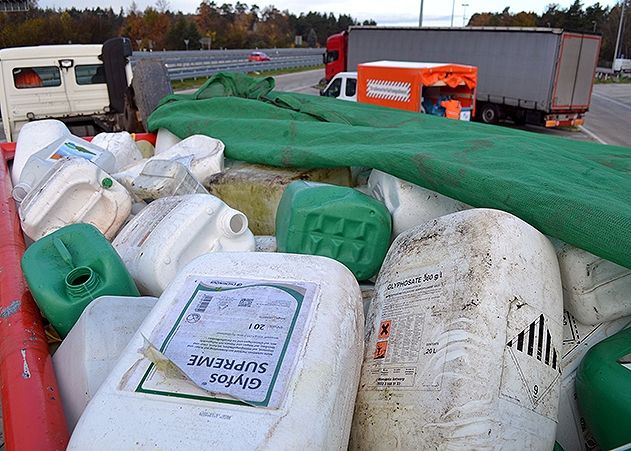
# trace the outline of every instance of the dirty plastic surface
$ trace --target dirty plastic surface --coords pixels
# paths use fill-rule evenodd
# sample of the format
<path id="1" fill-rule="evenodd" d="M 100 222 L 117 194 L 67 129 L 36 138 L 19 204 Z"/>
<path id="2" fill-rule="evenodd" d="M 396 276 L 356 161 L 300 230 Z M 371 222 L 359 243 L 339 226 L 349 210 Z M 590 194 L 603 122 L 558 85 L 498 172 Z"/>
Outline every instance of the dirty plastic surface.
<path id="1" fill-rule="evenodd" d="M 131 208 L 131 198 L 127 190 L 96 165 L 82 158 L 61 159 L 28 195 L 20 205 L 19 212 L 22 228 L 25 234 L 32 239 L 36 240 L 66 225 L 76 223 L 88 223 L 93 225 L 103 233 L 108 239 L 112 238 L 130 214 Z"/>
<path id="2" fill-rule="evenodd" d="M 604 340 L 589 350 L 582 361 L 578 369 L 576 379 L 576 391 L 579 407 L 589 428 L 601 448 L 606 449 L 616 448 L 631 442 L 631 428 L 628 423 L 631 418 L 631 328 L 627 328 Z"/>
<path id="3" fill-rule="evenodd" d="M 112 244 L 123 260 L 142 293 L 148 295 L 159 296 L 181 268 L 195 258 L 205 253 L 220 251 L 254 251 L 255 245 L 254 236 L 248 228 L 248 219 L 244 214 L 229 207 L 219 199 L 209 194 L 192 194 L 180 196 L 166 197 L 150 203 L 121 230 Z"/>
<path id="4" fill-rule="evenodd" d="M 284 252 L 317 255 L 332 258 L 344 264 L 354 273 L 358 280 L 366 280 L 377 273 L 388 249 L 391 232 L 391 217 L 384 205 L 378 201 L 352 188 L 302 181 L 291 182 L 280 201 L 276 217 L 276 233 L 278 252 Z"/>
<path id="5" fill-rule="evenodd" d="M 558 241 L 554 241 L 557 252 L 563 285 L 564 301 L 565 308 L 581 323 L 594 325 L 631 315 L 631 270 L 596 256 L 586 251 Z"/>
<path id="6" fill-rule="evenodd" d="M 85 407 L 113 368 L 122 352 L 138 329 L 140 325 L 157 302 L 157 298 L 151 297 L 102 296 L 92 301 L 85 309 L 73 327 L 53 355 L 53 363 L 63 403 L 69 430 L 72 431 Z"/>
<path id="7" fill-rule="evenodd" d="M 352 431 L 350 449 L 416 449 L 421 442 L 426 449 L 552 449 L 554 445 L 560 384 L 560 356 L 562 341 L 562 289 L 553 246 L 540 232 L 512 215 L 497 210 L 475 209 L 447 215 L 403 233 L 392 244 L 376 282 L 375 295 L 369 308 L 365 338 L 366 348 Z"/>
<path id="8" fill-rule="evenodd" d="M 376 169 L 371 171 L 368 181 L 369 194 L 376 199 L 384 203 L 392 217 L 392 235 L 393 239 L 401 233 L 415 226 L 420 225 L 444 215 L 472 208 L 461 202 L 438 193 L 408 182 Z"/>
<path id="9" fill-rule="evenodd" d="M 579 410 L 576 398 L 575 382 L 577 369 L 582 359 L 589 349 L 601 341 L 631 324 L 631 317 L 622 318 L 608 322 L 595 325 L 587 325 L 581 323 L 567 311 L 565 311 L 563 329 L 563 355 L 561 361 L 562 374 L 561 389 L 561 397 L 559 409 L 559 422 L 556 433 L 556 439 L 566 450 L 587 451 L 595 449 L 597 445 L 593 436 L 587 427 L 583 416 Z"/>
<path id="10" fill-rule="evenodd" d="M 313 256 L 250 252 L 246 253 L 210 253 L 195 259 L 181 271 L 165 292 L 124 351 L 122 357 L 85 410 L 72 435 L 68 450 L 84 450 L 92 447 L 96 436 L 102 449 L 115 450 L 135 448 L 180 449 L 232 449 L 287 450 L 299 449 L 344 450 L 347 445 L 363 350 L 361 294 L 354 277 L 344 266 L 330 259 Z M 195 384 L 177 368 L 191 375 L 200 374 L 204 381 Z M 164 339 L 175 326 L 167 344 Z M 150 349 L 160 349 L 162 357 Z"/>
<path id="11" fill-rule="evenodd" d="M 91 224 L 71 224 L 40 239 L 27 248 L 22 259 L 21 266 L 30 290 L 41 311 L 62 337 L 66 336 L 85 308 L 94 299 L 103 295 L 140 296 L 137 288 L 119 256 L 104 236 Z"/>
<path id="12" fill-rule="evenodd" d="M 248 218 L 252 232 L 257 235 L 274 235 L 276 212 L 283 193 L 288 184 L 297 180 L 304 180 L 324 182 L 345 186 L 351 186 L 351 177 L 349 168 L 302 169 L 298 168 L 281 168 L 234 161 L 224 171 L 211 177 L 205 186 L 210 193 L 220 198 L 230 206 L 243 212 Z"/>
<path id="13" fill-rule="evenodd" d="M 144 166 L 139 176 L 135 178 L 132 183 L 131 190 L 133 194 L 144 201 L 149 202 L 156 199 L 164 197 L 199 193 L 204 194 L 209 194 L 206 190 L 184 165 L 176 161 L 166 160 L 150 159 Z"/>

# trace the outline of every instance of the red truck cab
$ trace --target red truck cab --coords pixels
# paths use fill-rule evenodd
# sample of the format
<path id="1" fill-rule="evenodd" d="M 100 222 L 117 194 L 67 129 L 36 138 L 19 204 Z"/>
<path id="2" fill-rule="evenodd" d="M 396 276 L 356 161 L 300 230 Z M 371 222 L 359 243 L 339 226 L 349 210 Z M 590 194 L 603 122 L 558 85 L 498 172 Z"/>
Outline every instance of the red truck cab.
<path id="1" fill-rule="evenodd" d="M 328 37 L 326 45 L 326 53 L 324 54 L 325 76 L 327 83 L 338 73 L 346 70 L 347 60 L 348 31 L 344 31 L 340 33 L 334 34 Z"/>

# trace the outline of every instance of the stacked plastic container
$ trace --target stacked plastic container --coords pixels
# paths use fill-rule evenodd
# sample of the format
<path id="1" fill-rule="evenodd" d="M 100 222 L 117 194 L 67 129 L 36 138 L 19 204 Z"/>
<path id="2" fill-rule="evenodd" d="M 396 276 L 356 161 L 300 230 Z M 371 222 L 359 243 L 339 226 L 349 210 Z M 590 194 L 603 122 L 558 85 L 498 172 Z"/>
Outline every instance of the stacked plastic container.
<path id="1" fill-rule="evenodd" d="M 34 241 L 22 257 L 23 272 L 40 310 L 63 340 L 53 359 L 70 428 L 74 430 L 69 450 L 91 448 L 97 436 L 101 448 L 120 449 L 133 447 L 251 449 L 491 449 L 572 449 L 613 448 L 631 441 L 628 428 L 631 363 L 631 271 L 562 242 L 550 241 L 535 229 L 508 213 L 474 207 L 373 169 L 365 187 L 353 188 L 349 168 L 282 169 L 231 161 L 224 165 L 224 143 L 208 136 L 179 137 L 162 128 L 155 145 L 137 145 L 129 133 L 100 134 L 90 142 L 74 136 L 58 120 L 26 123 L 18 139 L 12 177 L 23 232 Z"/>

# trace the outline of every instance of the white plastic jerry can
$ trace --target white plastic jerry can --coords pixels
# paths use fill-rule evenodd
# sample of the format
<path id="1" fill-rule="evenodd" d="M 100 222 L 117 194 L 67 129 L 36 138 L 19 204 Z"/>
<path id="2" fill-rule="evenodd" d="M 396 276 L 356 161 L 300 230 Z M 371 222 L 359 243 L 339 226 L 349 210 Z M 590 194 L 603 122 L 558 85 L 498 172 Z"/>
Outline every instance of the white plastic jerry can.
<path id="1" fill-rule="evenodd" d="M 69 431 L 73 430 L 85 407 L 113 368 L 123 350 L 158 300 L 154 297 L 101 296 L 90 303 L 83 312 L 79 319 L 53 355 L 53 362 Z"/>
<path id="2" fill-rule="evenodd" d="M 131 191 L 134 195 L 143 200 L 148 202 L 163 197 L 199 193 L 208 194 L 207 190 L 197 181 L 184 165 L 176 161 L 154 159 L 150 159 L 144 166 L 138 177 L 134 179 L 131 185 Z"/>
<path id="3" fill-rule="evenodd" d="M 559 421 L 556 432 L 556 440 L 564 450 L 589 451 L 597 449 L 597 444 L 587 427 L 577 403 L 575 386 L 576 372 L 579 365 L 584 356 L 590 348 L 610 336 L 631 325 L 631 317 L 626 317 L 595 325 L 588 325 L 580 323 L 571 313 L 565 310 L 563 324 L 563 343 L 561 363 L 562 375 L 559 411 Z"/>
<path id="4" fill-rule="evenodd" d="M 367 320 L 365 356 L 353 423 L 350 448 L 366 450 L 417 449 L 553 449 L 559 396 L 562 334 L 562 295 L 558 266 L 552 245 L 540 232 L 514 216 L 497 210 L 474 209 L 445 216 L 403 233 L 392 244 L 378 277 Z"/>
<path id="5" fill-rule="evenodd" d="M 113 172 L 116 172 L 143 159 L 142 155 L 131 134 L 125 131 L 113 133 L 99 133 L 92 139 L 91 143 L 100 147 L 108 151 L 114 155 L 116 162 L 116 166 Z"/>
<path id="6" fill-rule="evenodd" d="M 176 161 L 184 165 L 198 182 L 204 184 L 210 180 L 214 174 L 221 172 L 224 167 L 224 145 L 222 141 L 203 135 L 193 135 L 152 157 L 129 166 L 114 174 L 113 177 L 129 189 L 133 189 L 133 182 L 141 173 L 148 162 L 156 160 L 165 160 Z"/>
<path id="7" fill-rule="evenodd" d="M 211 253 L 197 258 L 184 268 L 163 294 L 126 349 L 115 367 L 85 410 L 72 435 L 68 450 L 93 449 L 96 437 L 101 450 L 137 449 L 345 450 L 347 446 L 363 351 L 361 294 L 352 273 L 340 263 L 324 257 L 271 253 Z"/>
<path id="8" fill-rule="evenodd" d="M 564 302 L 567 310 L 581 323 L 589 325 L 594 325 L 631 315 L 631 270 L 596 256 L 586 251 L 555 239 L 554 242 L 557 252 L 563 285 Z"/>
<path id="9" fill-rule="evenodd" d="M 131 212 L 131 198 L 126 189 L 114 180 L 103 170 L 86 159 L 78 158 L 64 158 L 55 164 L 38 184 L 24 199 L 19 208 L 19 214 L 23 231 L 29 238 L 36 240 L 66 225 L 76 223 L 88 223 L 94 225 L 107 239 L 111 240 Z"/>
<path id="10" fill-rule="evenodd" d="M 411 228 L 425 223 L 438 217 L 471 208 L 469 205 L 406 181 L 381 171 L 373 169 L 368 180 L 369 195 L 384 203 L 392 217 L 392 235 L 393 239 L 403 232 Z"/>
<path id="11" fill-rule="evenodd" d="M 30 157 L 60 138 L 69 135 L 70 132 L 64 123 L 55 119 L 44 119 L 25 123 L 21 128 L 17 137 L 15 154 L 11 171 L 12 182 L 14 186 L 18 184 L 23 169 Z"/>
<path id="12" fill-rule="evenodd" d="M 30 156 L 26 162 L 20 174 L 19 181 L 15 186 L 12 192 L 13 198 L 20 203 L 26 196 L 42 179 L 51 168 L 60 160 L 64 158 L 82 158 L 90 161 L 109 174 L 113 172 L 116 164 L 116 158 L 112 153 L 100 147 L 75 136 L 69 134 L 56 140 L 44 148 Z"/>
<path id="13" fill-rule="evenodd" d="M 135 281 L 141 293 L 158 297 L 181 268 L 196 257 L 209 252 L 224 251 L 255 251 L 255 239 L 248 227 L 247 217 L 242 213 L 229 207 L 221 200 L 209 194 L 192 194 L 180 196 L 166 197 L 150 203 L 123 228 L 112 243 Z"/>

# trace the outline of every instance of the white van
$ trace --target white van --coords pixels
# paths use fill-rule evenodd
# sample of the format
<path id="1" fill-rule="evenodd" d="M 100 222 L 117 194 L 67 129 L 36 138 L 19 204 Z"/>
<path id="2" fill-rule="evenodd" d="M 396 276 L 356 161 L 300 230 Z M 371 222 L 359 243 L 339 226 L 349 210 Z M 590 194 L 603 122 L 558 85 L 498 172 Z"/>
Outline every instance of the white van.
<path id="1" fill-rule="evenodd" d="M 357 101 L 357 72 L 340 72 L 334 76 L 334 77 L 323 90 L 321 90 L 320 95 L 348 101 Z"/>

